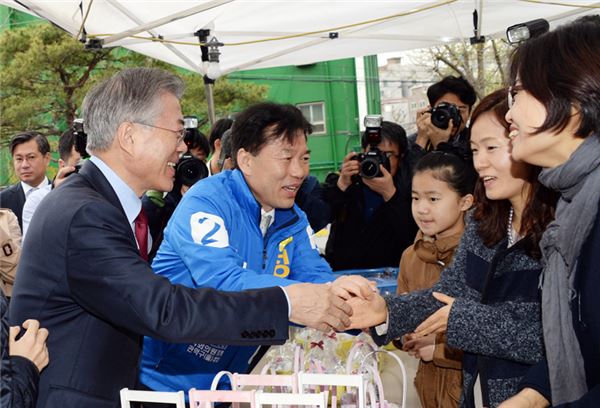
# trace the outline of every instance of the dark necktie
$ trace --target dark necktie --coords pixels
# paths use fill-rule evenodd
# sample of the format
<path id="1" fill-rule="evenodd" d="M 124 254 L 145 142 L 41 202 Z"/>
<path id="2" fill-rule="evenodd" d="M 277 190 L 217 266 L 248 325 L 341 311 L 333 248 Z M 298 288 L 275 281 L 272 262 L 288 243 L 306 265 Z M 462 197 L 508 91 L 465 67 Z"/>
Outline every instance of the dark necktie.
<path id="1" fill-rule="evenodd" d="M 144 260 L 148 261 L 148 252 L 147 254 L 148 246 L 148 220 L 145 212 L 142 207 L 139 214 L 136 218 L 134 222 L 135 226 L 135 236 L 140 250 L 140 254 Z"/>

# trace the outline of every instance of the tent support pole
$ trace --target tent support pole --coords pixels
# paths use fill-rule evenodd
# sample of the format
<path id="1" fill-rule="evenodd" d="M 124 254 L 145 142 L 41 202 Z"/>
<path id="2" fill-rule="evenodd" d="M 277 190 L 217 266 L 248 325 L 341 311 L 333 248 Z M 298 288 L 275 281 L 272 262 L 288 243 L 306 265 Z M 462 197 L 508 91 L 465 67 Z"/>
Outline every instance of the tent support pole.
<path id="1" fill-rule="evenodd" d="M 211 127 L 213 126 L 216 121 L 215 106 L 214 107 L 213 89 L 214 81 L 206 76 L 204 76 L 205 97 L 206 97 L 208 112 L 208 117 Z"/>

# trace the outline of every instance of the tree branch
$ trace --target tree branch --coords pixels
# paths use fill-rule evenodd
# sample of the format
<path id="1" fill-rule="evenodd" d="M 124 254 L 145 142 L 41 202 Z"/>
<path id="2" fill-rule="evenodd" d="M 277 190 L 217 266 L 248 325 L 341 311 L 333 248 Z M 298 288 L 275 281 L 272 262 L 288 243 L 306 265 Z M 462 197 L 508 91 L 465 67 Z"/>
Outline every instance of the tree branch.
<path id="1" fill-rule="evenodd" d="M 475 90 L 479 99 L 481 99 L 484 94 L 485 96 L 485 82 L 484 59 L 484 43 L 480 43 L 475 45 L 477 64 L 477 80 L 475 84 L 474 83 Z"/>
<path id="2" fill-rule="evenodd" d="M 500 53 L 497 46 L 496 41 L 497 40 L 493 39 L 491 41 L 493 51 L 494 59 L 496 63 L 500 77 L 501 84 L 505 84 L 506 82 L 505 74 L 504 65 L 501 60 Z"/>
<path id="3" fill-rule="evenodd" d="M 465 77 L 465 78 L 469 76 L 459 68 L 457 64 L 455 64 L 443 55 L 439 54 L 436 57 L 437 60 L 442 62 L 461 76 Z"/>
<path id="4" fill-rule="evenodd" d="M 86 68 L 86 69 L 82 75 L 78 80 L 75 85 L 77 87 L 83 87 L 89 78 L 91 73 L 96 66 L 110 54 L 110 51 L 106 53 L 102 52 L 94 52 L 94 58 L 90 62 Z"/>

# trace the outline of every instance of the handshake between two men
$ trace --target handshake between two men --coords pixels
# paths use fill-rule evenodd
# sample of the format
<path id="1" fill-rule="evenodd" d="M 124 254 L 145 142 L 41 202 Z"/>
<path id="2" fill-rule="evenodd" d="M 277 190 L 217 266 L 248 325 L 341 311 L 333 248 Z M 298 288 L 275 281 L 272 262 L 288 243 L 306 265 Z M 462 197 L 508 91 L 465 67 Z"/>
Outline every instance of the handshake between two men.
<path id="1" fill-rule="evenodd" d="M 289 320 L 294 323 L 310 327 L 325 332 L 332 330 L 341 331 L 357 328 L 363 328 L 386 321 L 387 312 L 384 299 L 377 293 L 376 284 L 360 276 L 352 275 L 350 276 L 342 276 L 329 284 L 319 284 L 303 283 L 291 285 L 285 288 L 290 304 L 291 309 Z"/>

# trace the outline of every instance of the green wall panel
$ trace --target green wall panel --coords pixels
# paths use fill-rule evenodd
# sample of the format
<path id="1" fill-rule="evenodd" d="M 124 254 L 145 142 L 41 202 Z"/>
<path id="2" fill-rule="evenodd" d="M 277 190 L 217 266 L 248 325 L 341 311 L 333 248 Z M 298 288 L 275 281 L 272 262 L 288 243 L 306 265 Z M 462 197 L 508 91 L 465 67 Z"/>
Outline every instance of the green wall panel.
<path id="1" fill-rule="evenodd" d="M 343 59 L 301 66 L 290 66 L 257 70 L 243 71 L 229 75 L 230 79 L 247 80 L 269 86 L 268 99 L 279 103 L 302 104 L 320 102 L 325 103 L 325 114 L 326 130 L 325 134 L 314 134 L 309 137 L 308 145 L 311 150 L 311 173 L 323 180 L 327 173 L 337 170 L 347 152 L 353 147 L 359 144 L 358 108 L 354 59 Z"/>

